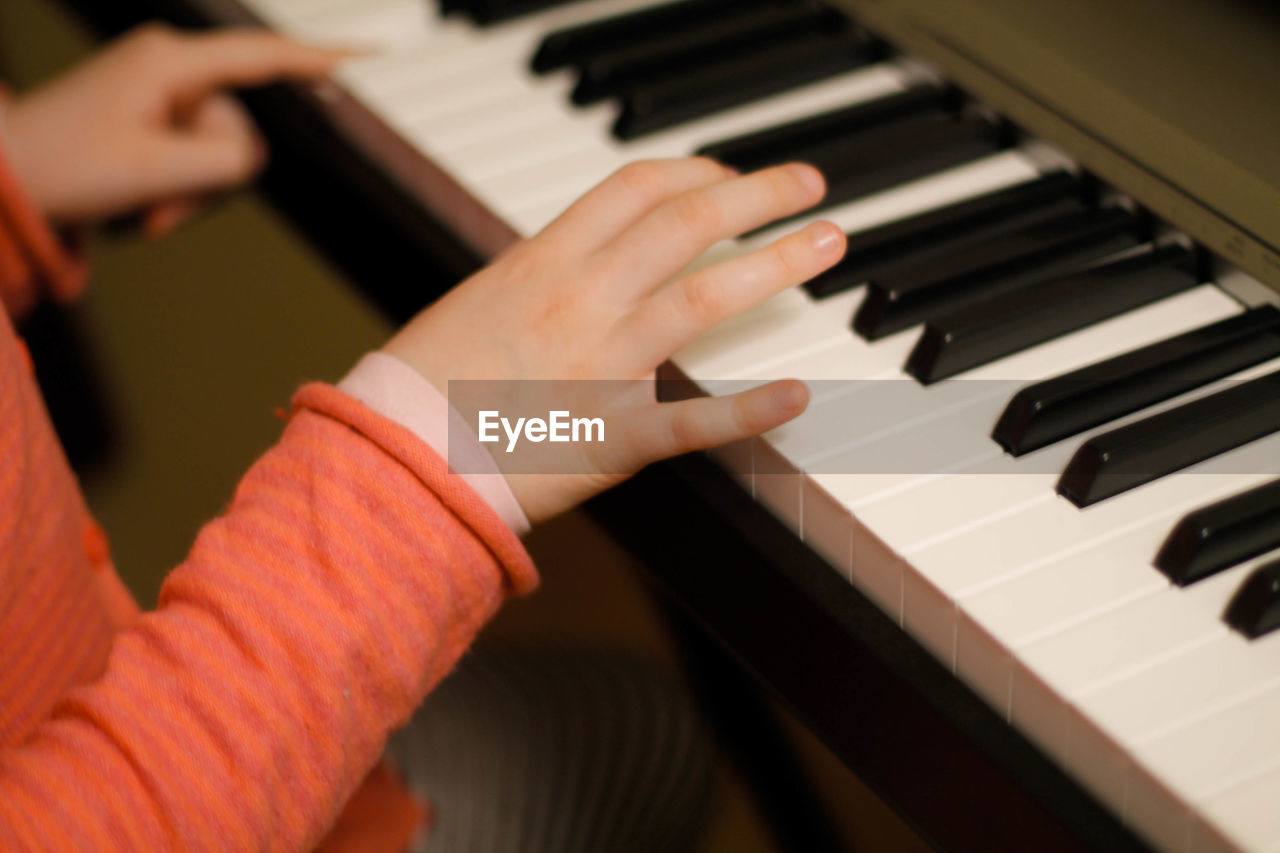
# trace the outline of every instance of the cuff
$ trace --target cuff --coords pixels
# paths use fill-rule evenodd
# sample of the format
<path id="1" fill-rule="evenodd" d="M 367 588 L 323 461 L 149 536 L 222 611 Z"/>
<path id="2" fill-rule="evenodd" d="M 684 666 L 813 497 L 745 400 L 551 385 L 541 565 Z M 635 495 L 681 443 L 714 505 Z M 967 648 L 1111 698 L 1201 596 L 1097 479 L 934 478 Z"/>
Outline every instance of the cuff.
<path id="1" fill-rule="evenodd" d="M 4 154 L 2 133 L 0 136 L 0 233 L 0 290 L 13 313 L 20 313 L 37 301 L 41 289 L 47 289 L 59 302 L 68 302 L 81 295 L 87 283 L 88 271 L 82 253 L 77 247 L 67 244 L 54 230 L 43 213 L 26 192 Z M 6 105 L 7 91 L 0 85 L 0 118 Z"/>
<path id="2" fill-rule="evenodd" d="M 423 376 L 396 357 L 382 352 L 373 352 L 364 356 L 336 387 L 383 416 L 401 425 L 417 436 L 444 459 L 466 459 L 466 470 L 490 472 L 457 475 L 482 498 L 518 537 L 530 531 L 530 523 L 498 466 L 444 395 Z M 464 442 L 462 446 L 449 447 L 450 434 Z"/>

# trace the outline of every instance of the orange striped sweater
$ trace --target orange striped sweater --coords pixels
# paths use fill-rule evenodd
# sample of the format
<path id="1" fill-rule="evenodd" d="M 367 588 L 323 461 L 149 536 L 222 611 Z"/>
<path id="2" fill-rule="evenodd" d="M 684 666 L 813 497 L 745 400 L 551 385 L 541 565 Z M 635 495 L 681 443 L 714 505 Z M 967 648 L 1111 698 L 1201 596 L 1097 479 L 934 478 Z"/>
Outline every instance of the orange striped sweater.
<path id="1" fill-rule="evenodd" d="M 26 354 L 8 316 L 32 304 L 41 283 L 62 299 L 79 292 L 84 272 L 64 252 L 0 162 L 0 366 L 0 850 L 308 850 L 402 850 L 419 817 L 415 805 L 383 769 L 374 769 L 386 738 L 455 662 L 507 593 L 530 591 L 538 582 L 531 562 L 511 529 L 414 434 L 327 385 L 311 384 L 298 391 L 282 439 L 244 476 L 225 514 L 202 529 L 187 558 L 166 580 L 157 610 L 142 615 L 114 573 L 101 530 L 93 523 L 46 415 Z"/>

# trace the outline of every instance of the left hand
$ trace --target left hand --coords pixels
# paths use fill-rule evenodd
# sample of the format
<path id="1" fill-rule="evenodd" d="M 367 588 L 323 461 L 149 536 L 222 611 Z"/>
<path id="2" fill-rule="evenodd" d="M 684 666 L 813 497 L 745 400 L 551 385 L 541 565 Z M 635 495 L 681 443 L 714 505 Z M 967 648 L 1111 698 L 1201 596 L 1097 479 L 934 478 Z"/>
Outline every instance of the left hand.
<path id="1" fill-rule="evenodd" d="M 266 31 L 230 30 L 208 34 L 187 34 L 159 25 L 142 26 L 79 66 L 13 102 L 3 117 L 2 138 L 16 175 L 47 216 L 58 225 L 80 225 L 137 213 L 144 214 L 144 228 L 152 237 L 166 233 L 199 208 L 206 195 L 241 184 L 254 176 L 266 162 L 266 147 L 246 113 L 226 91 L 282 79 L 311 80 L 326 74 L 347 52 L 302 45 Z"/>

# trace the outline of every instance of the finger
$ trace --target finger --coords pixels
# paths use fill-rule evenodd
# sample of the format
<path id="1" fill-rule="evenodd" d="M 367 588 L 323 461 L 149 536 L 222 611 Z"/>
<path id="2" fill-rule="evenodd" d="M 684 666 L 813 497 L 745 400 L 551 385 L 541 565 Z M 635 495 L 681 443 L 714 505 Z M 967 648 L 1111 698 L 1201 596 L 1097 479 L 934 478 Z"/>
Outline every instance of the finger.
<path id="1" fill-rule="evenodd" d="M 585 194 L 542 231 L 546 238 L 564 243 L 568 251 L 579 253 L 594 252 L 611 241 L 646 214 L 673 196 L 733 177 L 736 172 L 707 158 L 696 157 L 666 160 L 639 161 L 626 165 Z"/>
<path id="2" fill-rule="evenodd" d="M 187 198 L 162 202 L 152 206 L 143 214 L 142 227 L 143 235 L 152 240 L 158 240 L 168 235 L 193 216 L 204 206 L 203 200 L 195 198 Z"/>
<path id="3" fill-rule="evenodd" d="M 339 62 L 354 55 L 353 51 L 303 44 L 266 30 L 248 29 L 229 29 L 201 35 L 178 35 L 173 37 L 167 62 L 172 63 L 173 96 L 179 101 L 199 99 L 216 90 L 254 86 L 285 79 L 303 81 L 314 80 L 328 73 Z"/>
<path id="4" fill-rule="evenodd" d="M 825 192 L 825 183 L 820 173 L 812 166 L 796 163 L 771 168 L 683 193 L 658 206 L 601 251 L 600 256 L 607 269 L 614 271 L 619 286 L 639 297 L 653 290 L 685 267 L 714 243 L 807 209 L 818 202 Z"/>
<path id="5" fill-rule="evenodd" d="M 693 272 L 646 298 L 620 325 L 620 340 L 634 342 L 634 348 L 624 346 L 626 357 L 636 359 L 627 368 L 650 370 L 709 329 L 788 288 L 806 281 L 836 263 L 845 252 L 846 240 L 843 232 L 832 223 L 821 221 L 791 233 L 761 249 Z"/>
<path id="6" fill-rule="evenodd" d="M 247 182 L 259 173 L 266 163 L 267 149 L 258 134 L 203 132 L 171 135 L 158 145 L 146 176 L 147 186 L 137 187 L 141 196 L 156 199 L 168 199 L 202 195 L 231 188 Z"/>
<path id="7" fill-rule="evenodd" d="M 639 463 L 637 467 L 692 451 L 708 449 L 761 434 L 790 420 L 802 413 L 808 404 L 809 394 L 807 387 L 799 380 L 782 380 L 729 396 L 701 398 L 649 406 L 631 418 L 627 425 L 628 441 Z"/>

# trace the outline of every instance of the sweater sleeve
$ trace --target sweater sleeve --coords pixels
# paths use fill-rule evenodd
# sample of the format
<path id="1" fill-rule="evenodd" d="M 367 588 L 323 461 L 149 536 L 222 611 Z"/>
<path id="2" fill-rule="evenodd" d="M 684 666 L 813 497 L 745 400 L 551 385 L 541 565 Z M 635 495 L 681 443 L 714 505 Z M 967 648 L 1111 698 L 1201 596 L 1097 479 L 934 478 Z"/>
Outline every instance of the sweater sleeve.
<path id="1" fill-rule="evenodd" d="M 336 386 L 378 413 L 408 428 L 455 468 L 462 468 L 460 476 L 504 521 L 517 535 L 522 536 L 530 531 L 530 523 L 498 465 L 483 448 L 474 432 L 445 396 L 423 376 L 398 358 L 383 352 L 370 352 Z M 454 465 L 455 460 L 463 460 L 463 466 Z"/>
<path id="2" fill-rule="evenodd" d="M 3 133 L 0 133 L 0 298 L 11 317 L 21 317 L 31 309 L 45 291 L 62 302 L 73 300 L 83 292 L 88 279 L 88 270 L 81 251 L 64 240 L 55 232 L 41 210 L 29 196 L 11 167 L 5 154 Z M 6 106 L 7 93 L 0 83 L 0 119 Z"/>
<path id="3" fill-rule="evenodd" d="M 202 529 L 186 561 L 172 572 L 162 589 L 159 606 L 117 637 L 101 679 L 71 692 L 23 745 L 0 754 L 0 849 L 155 849 L 300 850 L 314 847 L 378 757 L 388 732 L 402 724 L 434 684 L 447 673 L 506 594 L 527 592 L 537 584 L 536 572 L 515 534 L 412 433 L 327 385 L 307 385 L 298 392 L 285 434 L 244 477 L 225 513 Z"/>

